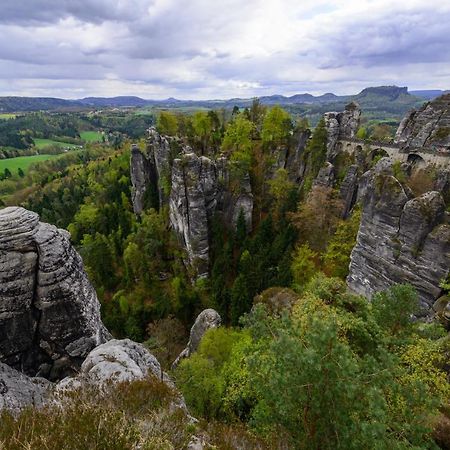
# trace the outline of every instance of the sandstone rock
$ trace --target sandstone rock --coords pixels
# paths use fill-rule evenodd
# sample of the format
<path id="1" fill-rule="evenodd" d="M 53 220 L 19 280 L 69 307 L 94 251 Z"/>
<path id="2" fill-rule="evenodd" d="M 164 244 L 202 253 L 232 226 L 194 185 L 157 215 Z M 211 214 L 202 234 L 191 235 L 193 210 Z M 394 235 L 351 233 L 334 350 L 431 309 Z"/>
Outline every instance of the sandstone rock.
<path id="1" fill-rule="evenodd" d="M 52 385 L 48 380 L 41 378 L 32 378 L 0 362 L 0 411 L 6 409 L 14 413 L 28 406 L 34 406 L 39 407 L 44 405 L 50 393 Z"/>
<path id="2" fill-rule="evenodd" d="M 128 339 L 119 340 L 113 339 L 101 345 L 100 345 L 90 352 L 81 366 L 80 370 L 76 377 L 63 379 L 58 385 L 58 388 L 76 387 L 85 384 L 101 386 L 103 384 L 108 384 L 143 379 L 150 373 L 163 380 L 168 380 L 167 375 L 163 371 L 157 359 L 142 345 Z"/>
<path id="3" fill-rule="evenodd" d="M 69 234 L 65 231 L 48 224 L 40 223 L 38 215 L 22 208 L 10 207 L 0 210 L 0 361 L 29 375 L 39 375 L 52 379 L 56 379 L 77 368 L 92 348 L 104 342 L 110 337 L 100 318 L 100 306 L 94 289 L 90 283 L 84 270 L 81 258 L 70 243 Z"/>
<path id="4" fill-rule="evenodd" d="M 144 208 L 145 193 L 150 186 L 152 172 L 152 168 L 149 161 L 144 154 L 140 151 L 136 145 L 132 146 L 130 161 L 130 173 L 132 185 L 132 203 L 135 214 L 141 214 Z"/>
<path id="5" fill-rule="evenodd" d="M 340 188 L 340 195 L 344 203 L 344 209 L 342 215 L 344 219 L 348 217 L 357 199 L 358 187 L 359 176 L 358 175 L 358 165 L 351 165 L 348 169 L 343 181 L 342 182 Z"/>
<path id="6" fill-rule="evenodd" d="M 339 139 L 354 138 L 358 130 L 360 122 L 361 112 L 359 105 L 354 102 L 349 103 L 343 112 L 328 112 L 324 114 L 325 125 L 328 133 L 327 150 L 327 156 L 328 160 L 332 160 L 336 155 L 336 144 Z"/>
<path id="7" fill-rule="evenodd" d="M 200 344 L 201 339 L 208 330 L 212 328 L 216 328 L 220 326 L 222 320 L 219 314 L 213 309 L 206 309 L 200 313 L 196 319 L 194 324 L 191 329 L 190 334 L 190 338 L 188 342 L 187 346 L 180 354 L 174 362 L 172 366 L 174 368 L 178 365 L 181 360 L 188 357 L 193 353 L 196 352 Z"/>
<path id="8" fill-rule="evenodd" d="M 317 176 L 314 180 L 313 185 L 316 186 L 329 187 L 333 187 L 335 178 L 335 174 L 334 167 L 331 163 L 327 162 L 324 167 L 321 168 Z"/>
<path id="9" fill-rule="evenodd" d="M 385 162 L 381 161 L 375 168 L 363 175 L 360 185 L 360 196 L 363 209 L 361 223 L 357 238 L 357 243 L 351 254 L 350 272 L 347 281 L 350 288 L 354 291 L 370 298 L 375 292 L 385 289 L 396 283 L 409 283 L 417 289 L 424 314 L 430 311 L 435 300 L 440 294 L 439 282 L 448 275 L 450 264 L 450 226 L 444 211 L 445 207 L 441 194 L 437 192 L 429 192 L 417 198 L 411 198 L 409 193 L 394 176 L 390 174 Z"/>
<path id="10" fill-rule="evenodd" d="M 450 94 L 445 94 L 421 106 L 419 110 L 410 112 L 401 122 L 396 134 L 394 142 L 398 144 L 402 147 L 413 148 L 432 147 L 450 150 Z"/>
<path id="11" fill-rule="evenodd" d="M 205 157 L 199 157 L 194 153 L 189 153 L 174 160 L 172 171 L 172 187 L 169 204 L 170 216 L 170 221 L 181 243 L 186 250 L 189 264 L 194 268 L 199 278 L 208 276 L 209 262 L 209 224 L 217 204 L 217 182 L 215 174 L 215 168 L 211 160 Z"/>

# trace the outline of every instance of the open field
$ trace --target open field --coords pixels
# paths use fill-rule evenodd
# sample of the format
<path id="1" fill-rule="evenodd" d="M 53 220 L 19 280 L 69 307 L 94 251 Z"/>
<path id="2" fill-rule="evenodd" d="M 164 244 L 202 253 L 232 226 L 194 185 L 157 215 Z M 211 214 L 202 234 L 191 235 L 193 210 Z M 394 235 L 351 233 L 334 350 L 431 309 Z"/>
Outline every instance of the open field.
<path id="1" fill-rule="evenodd" d="M 100 132 L 96 131 L 84 131 L 80 133 L 80 135 L 81 139 L 86 142 L 102 142 L 102 135 Z"/>
<path id="2" fill-rule="evenodd" d="M 15 114 L 7 113 L 0 113 L 0 120 L 4 120 L 11 119 L 15 118 L 16 116 Z"/>
<path id="3" fill-rule="evenodd" d="M 33 138 L 36 148 L 41 149 L 51 146 L 57 146 L 67 148 L 78 148 L 79 146 L 75 144 L 68 143 L 51 140 L 52 139 Z"/>
<path id="4" fill-rule="evenodd" d="M 56 158 L 61 155 L 35 155 L 31 156 L 26 156 L 13 158 L 3 159 L 0 160 L 0 173 L 4 172 L 7 167 L 13 175 L 17 174 L 19 168 L 21 168 L 24 172 L 28 169 L 30 165 L 35 163 L 45 161 L 51 159 Z"/>

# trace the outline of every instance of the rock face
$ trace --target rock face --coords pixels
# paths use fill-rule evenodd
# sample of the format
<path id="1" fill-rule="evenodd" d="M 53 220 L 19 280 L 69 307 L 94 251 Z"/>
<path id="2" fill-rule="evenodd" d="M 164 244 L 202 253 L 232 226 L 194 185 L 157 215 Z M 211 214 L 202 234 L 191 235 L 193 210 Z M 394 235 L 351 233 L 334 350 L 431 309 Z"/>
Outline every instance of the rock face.
<path id="1" fill-rule="evenodd" d="M 96 294 L 85 273 L 81 258 L 70 243 L 68 232 L 40 222 L 38 215 L 19 207 L 11 207 L 0 210 L 0 361 L 29 375 L 37 375 L 52 379 L 56 379 L 77 368 L 89 351 L 109 338 L 109 334 L 100 320 L 100 306 Z"/>
<path id="2" fill-rule="evenodd" d="M 220 326 L 222 321 L 221 317 L 218 312 L 213 309 L 206 309 L 200 313 L 196 319 L 194 324 L 191 329 L 190 334 L 190 338 L 186 347 L 180 354 L 174 362 L 172 367 L 175 368 L 179 363 L 183 359 L 189 357 L 192 353 L 196 352 L 200 344 L 201 339 L 208 330 L 212 328 L 216 328 Z"/>
<path id="3" fill-rule="evenodd" d="M 209 243 L 211 218 L 217 213 L 222 215 L 224 223 L 231 227 L 235 227 L 242 210 L 248 231 L 252 229 L 253 198 L 249 175 L 245 174 L 238 183 L 232 181 L 230 173 L 230 164 L 227 158 L 221 157 L 216 159 L 205 156 L 198 156 L 190 147 L 175 139 L 162 136 L 153 127 L 148 132 L 147 147 L 144 154 L 135 145 L 131 152 L 131 177 L 133 188 L 132 200 L 135 213 L 140 215 L 145 207 L 145 200 L 157 193 L 160 206 L 168 204 L 171 224 L 187 254 L 187 263 L 193 270 L 195 279 L 208 276 L 209 262 Z M 171 149 L 171 143 L 176 150 Z"/>
<path id="4" fill-rule="evenodd" d="M 389 162 L 384 159 L 379 162 L 376 167 L 363 175 L 360 184 L 360 197 L 363 208 L 361 224 L 357 238 L 357 243 L 351 254 L 350 272 L 347 281 L 350 288 L 354 291 L 370 298 L 374 292 L 386 289 L 396 283 L 409 283 L 415 287 L 418 292 L 424 314 L 430 311 L 436 299 L 441 293 L 439 282 L 448 275 L 450 264 L 450 227 L 448 214 L 441 194 L 434 191 L 428 192 L 417 198 L 412 198 L 408 192 L 392 174 Z"/>
<path id="5" fill-rule="evenodd" d="M 172 171 L 172 186 L 169 205 L 170 211 L 170 220 L 172 225 L 187 253 L 190 265 L 195 268 L 198 277 L 204 277 L 208 275 L 209 257 L 209 222 L 212 218 L 217 205 L 217 186 L 216 169 L 211 160 L 203 156 L 199 157 L 194 153 L 188 153 L 179 158 L 174 160 Z"/>
<path id="6" fill-rule="evenodd" d="M 0 363 L 0 410 L 5 409 L 16 412 L 27 406 L 32 405 L 38 407 L 42 406 L 46 402 L 52 383 L 45 379 L 41 378 L 31 378 L 5 364 Z"/>
<path id="7" fill-rule="evenodd" d="M 150 182 L 152 175 L 152 168 L 149 161 L 136 145 L 133 145 L 131 150 L 130 165 L 130 171 L 132 186 L 132 203 L 135 214 L 141 214 L 144 208 L 145 193 L 150 186 Z"/>
<path id="8" fill-rule="evenodd" d="M 344 203 L 344 208 L 342 216 L 344 219 L 347 218 L 357 199 L 358 185 L 359 178 L 358 171 L 358 165 L 351 165 L 348 169 L 346 174 L 341 184 L 340 189 L 340 196 Z"/>
<path id="9" fill-rule="evenodd" d="M 426 147 L 439 148 L 450 150 L 450 94 L 445 94 L 427 103 L 418 110 L 410 112 L 401 122 L 395 137 L 395 143 L 399 144 L 401 147 L 416 148 Z"/>
<path id="10" fill-rule="evenodd" d="M 359 127 L 361 114 L 361 110 L 356 102 L 352 102 L 348 104 L 343 112 L 328 112 L 323 115 L 328 136 L 327 147 L 327 157 L 330 161 L 336 156 L 335 151 L 337 140 L 355 137 Z"/>

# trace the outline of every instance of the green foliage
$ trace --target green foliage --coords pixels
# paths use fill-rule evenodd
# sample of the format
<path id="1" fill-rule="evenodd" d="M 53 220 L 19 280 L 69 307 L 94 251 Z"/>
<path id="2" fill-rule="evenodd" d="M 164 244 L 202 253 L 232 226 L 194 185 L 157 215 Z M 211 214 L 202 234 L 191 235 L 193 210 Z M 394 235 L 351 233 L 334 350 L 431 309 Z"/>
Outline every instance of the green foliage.
<path id="1" fill-rule="evenodd" d="M 309 158 L 309 164 L 311 176 L 314 178 L 316 177 L 320 169 L 324 164 L 326 160 L 327 150 L 327 132 L 324 119 L 322 118 L 319 122 L 313 133 L 311 138 L 308 142 L 307 146 L 305 150 L 305 157 Z"/>
<path id="2" fill-rule="evenodd" d="M 176 115 L 170 112 L 166 111 L 161 111 L 159 114 L 157 124 L 158 131 L 162 134 L 172 136 L 176 136 L 178 129 L 178 120 Z"/>
<path id="3" fill-rule="evenodd" d="M 322 257 L 324 265 L 324 271 L 331 276 L 338 277 L 345 279 L 347 276 L 349 271 L 350 257 L 351 252 L 356 243 L 356 239 L 359 228 L 361 216 L 360 210 L 355 210 L 349 219 L 340 222 L 337 227 L 335 233 L 328 244 L 327 248 Z"/>
<path id="4" fill-rule="evenodd" d="M 297 247 L 294 252 L 291 268 L 294 282 L 295 290 L 301 290 L 304 285 L 308 282 L 317 271 L 317 267 L 315 261 L 317 258 L 318 254 L 311 249 L 308 244 L 304 244 Z"/>
<path id="5" fill-rule="evenodd" d="M 275 106 L 268 111 L 265 116 L 262 127 L 261 136 L 263 143 L 272 147 L 287 143 L 293 128 L 292 122 L 289 114 L 279 106 Z"/>
<path id="6" fill-rule="evenodd" d="M 225 377 L 225 366 L 230 360 L 234 344 L 244 337 L 241 332 L 230 329 L 220 328 L 209 330 L 202 339 L 198 351 L 188 359 L 182 361 L 176 371 L 176 379 L 187 402 L 194 412 L 208 419 L 226 417 L 224 398 L 226 388 Z"/>

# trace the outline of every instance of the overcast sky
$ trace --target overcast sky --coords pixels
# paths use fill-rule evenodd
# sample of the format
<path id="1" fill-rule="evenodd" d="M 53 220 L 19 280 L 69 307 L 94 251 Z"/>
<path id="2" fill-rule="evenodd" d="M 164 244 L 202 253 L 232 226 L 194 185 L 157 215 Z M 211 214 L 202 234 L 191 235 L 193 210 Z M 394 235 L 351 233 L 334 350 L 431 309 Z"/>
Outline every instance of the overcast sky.
<path id="1" fill-rule="evenodd" d="M 118 0 L 0 0 L 0 95 L 21 95 L 77 98 L 93 95 L 103 96 L 130 95 L 159 99 L 171 96 L 184 99 L 201 99 L 257 96 L 278 93 L 289 95 L 302 92 L 349 94 L 368 86 L 392 84 L 407 86 L 411 89 L 450 88 L 450 0 Z"/>

